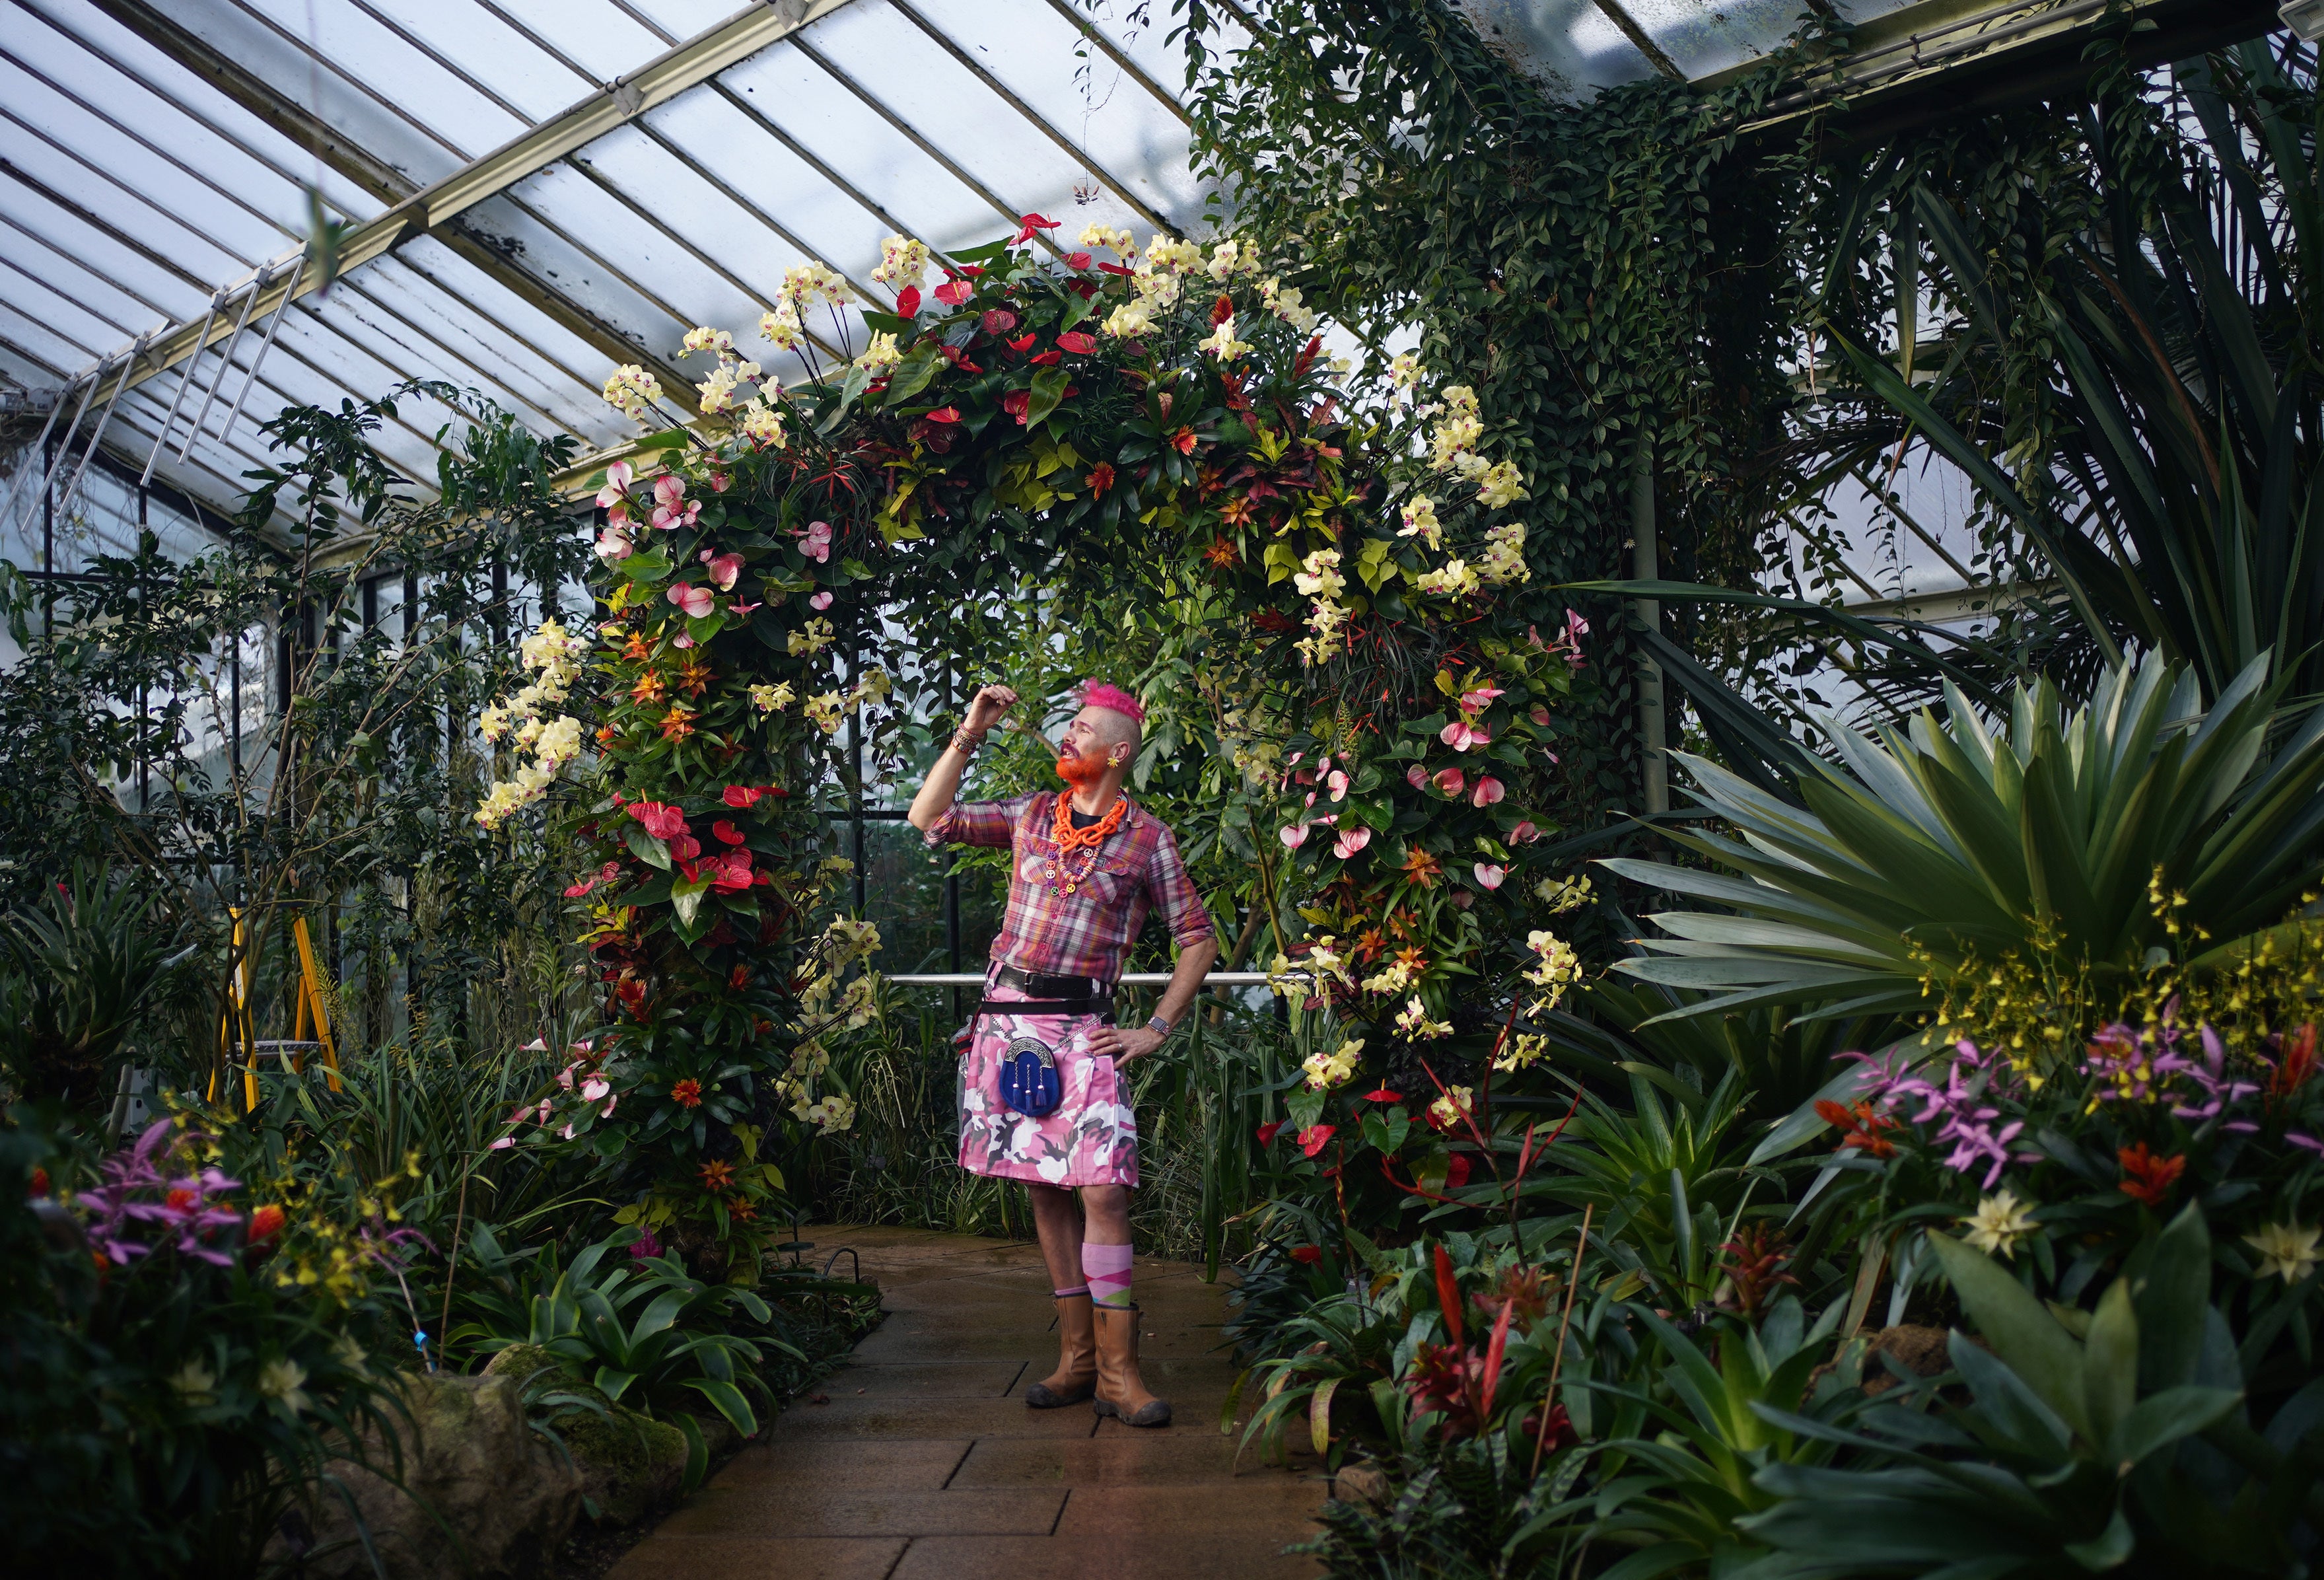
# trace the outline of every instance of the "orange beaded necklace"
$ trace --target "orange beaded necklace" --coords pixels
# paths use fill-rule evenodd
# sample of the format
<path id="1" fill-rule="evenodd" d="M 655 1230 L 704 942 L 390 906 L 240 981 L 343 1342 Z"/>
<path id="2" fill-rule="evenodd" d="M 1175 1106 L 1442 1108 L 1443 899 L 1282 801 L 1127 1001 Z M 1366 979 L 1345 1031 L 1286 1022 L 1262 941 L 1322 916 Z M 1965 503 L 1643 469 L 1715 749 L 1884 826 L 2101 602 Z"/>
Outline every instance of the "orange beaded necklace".
<path id="1" fill-rule="evenodd" d="M 1084 827 L 1074 827 L 1072 819 L 1072 795 L 1060 793 L 1056 803 L 1053 836 L 1057 850 L 1047 864 L 1046 877 L 1054 895 L 1061 897 L 1075 893 L 1087 880 L 1097 861 L 1100 845 L 1123 825 L 1128 807 L 1127 798 L 1118 797 L 1111 808 L 1093 824 Z M 1083 854 L 1077 871 L 1072 863 L 1074 854 Z"/>

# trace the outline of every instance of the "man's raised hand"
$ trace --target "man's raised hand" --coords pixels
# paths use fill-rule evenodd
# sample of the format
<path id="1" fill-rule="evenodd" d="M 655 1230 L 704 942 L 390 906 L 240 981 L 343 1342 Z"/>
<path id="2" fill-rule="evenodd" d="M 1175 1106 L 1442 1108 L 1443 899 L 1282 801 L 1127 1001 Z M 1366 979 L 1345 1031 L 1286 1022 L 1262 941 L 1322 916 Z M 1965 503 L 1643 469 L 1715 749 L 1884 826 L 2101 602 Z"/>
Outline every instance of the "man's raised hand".
<path id="1" fill-rule="evenodd" d="M 1018 693 L 1009 686 L 997 684 L 982 687 L 972 701 L 967 712 L 965 726 L 972 733 L 981 735 L 990 731 L 1001 718 L 1019 699 Z"/>

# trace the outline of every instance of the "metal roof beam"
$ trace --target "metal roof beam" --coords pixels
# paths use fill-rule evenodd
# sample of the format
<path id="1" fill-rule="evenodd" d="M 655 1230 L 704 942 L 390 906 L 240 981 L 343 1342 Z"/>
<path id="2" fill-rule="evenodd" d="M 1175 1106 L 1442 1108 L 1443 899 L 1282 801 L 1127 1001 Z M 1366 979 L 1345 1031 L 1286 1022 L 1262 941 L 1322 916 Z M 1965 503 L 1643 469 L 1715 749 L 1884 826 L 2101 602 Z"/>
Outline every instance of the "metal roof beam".
<path id="1" fill-rule="evenodd" d="M 654 371 L 673 400 L 691 407 L 692 382 L 612 328 L 549 291 L 474 236 L 456 239 L 452 224 L 463 214 L 614 129 L 848 4 L 850 0 L 777 0 L 752 7 L 667 52 L 424 189 L 401 197 L 386 212 L 351 229 L 340 242 L 338 268 L 349 271 L 420 235 L 434 233 L 503 284 L 604 350 L 609 334 L 618 348 L 611 353 L 643 363 Z M 158 338 L 138 383 L 197 354 L 201 331 L 186 324 Z M 320 262 L 310 258 L 262 293 L 259 313 L 272 311 L 286 295 L 302 294 L 320 282 Z M 166 35 L 147 34 L 149 41 L 176 55 Z M 210 51 L 210 69 L 233 66 Z M 312 142 L 316 130 L 310 122 L 301 141 Z"/>

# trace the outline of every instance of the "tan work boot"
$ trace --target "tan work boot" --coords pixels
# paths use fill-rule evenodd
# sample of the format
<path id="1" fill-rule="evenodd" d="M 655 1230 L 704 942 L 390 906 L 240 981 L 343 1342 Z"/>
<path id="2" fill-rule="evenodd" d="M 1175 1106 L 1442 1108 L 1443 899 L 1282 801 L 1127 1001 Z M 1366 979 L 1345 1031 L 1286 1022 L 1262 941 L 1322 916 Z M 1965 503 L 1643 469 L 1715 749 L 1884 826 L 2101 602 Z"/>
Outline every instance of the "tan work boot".
<path id="1" fill-rule="evenodd" d="M 1093 1409 L 1100 1416 L 1116 1416 L 1128 1426 L 1142 1428 L 1167 1426 L 1172 1416 L 1170 1404 L 1151 1395 L 1142 1383 L 1138 1363 L 1139 1307 L 1133 1306 L 1126 1309 L 1094 1307 L 1098 1375 Z"/>
<path id="2" fill-rule="evenodd" d="M 1057 1325 L 1061 1341 L 1061 1358 L 1056 1373 L 1029 1386 L 1024 1395 L 1028 1408 L 1052 1409 L 1073 1404 L 1091 1397 L 1098 1378 L 1092 1313 L 1092 1297 L 1084 1293 L 1057 1298 Z"/>

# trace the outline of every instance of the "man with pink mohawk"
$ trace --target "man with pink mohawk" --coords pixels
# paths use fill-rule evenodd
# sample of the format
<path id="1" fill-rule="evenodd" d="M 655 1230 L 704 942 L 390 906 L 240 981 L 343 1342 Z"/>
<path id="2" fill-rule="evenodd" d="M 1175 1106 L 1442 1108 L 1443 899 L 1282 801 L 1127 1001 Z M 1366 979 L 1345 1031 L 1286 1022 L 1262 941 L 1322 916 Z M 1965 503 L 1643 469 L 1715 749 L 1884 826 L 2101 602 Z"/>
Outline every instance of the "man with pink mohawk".
<path id="1" fill-rule="evenodd" d="M 1027 1390 L 1028 1406 L 1050 1409 L 1093 1398 L 1095 1411 L 1139 1427 L 1167 1425 L 1171 1407 L 1145 1390 L 1139 1371 L 1128 1192 L 1139 1184 L 1136 1125 L 1120 1068 L 1159 1048 L 1189 1009 L 1219 948 L 1212 922 L 1185 871 L 1170 830 L 1121 792 L 1139 745 L 1144 707 L 1123 689 L 1091 679 L 1059 745 L 1056 772 L 1068 788 L 1001 802 L 963 803 L 954 800 L 966 764 L 1019 696 L 1008 686 L 983 687 L 917 796 L 908 815 L 929 843 L 1014 848 L 1009 901 L 959 1080 L 960 1165 L 975 1173 L 1026 1181 L 1056 1303 L 1062 1354 L 1056 1372 Z M 1150 912 L 1160 910 L 1180 951 L 1157 1014 L 1139 1029 L 1116 1025 L 1112 996 L 1124 963 Z"/>

